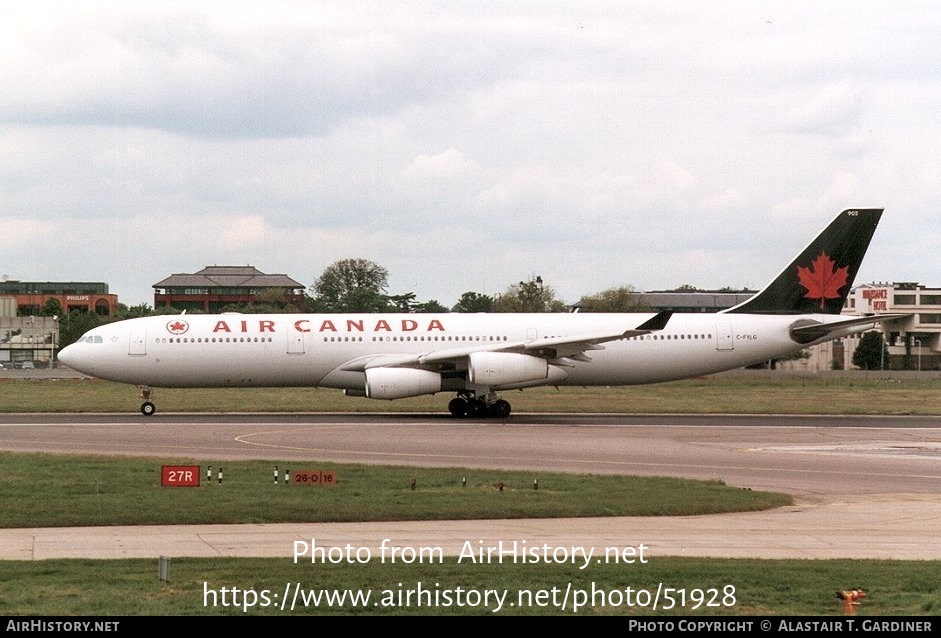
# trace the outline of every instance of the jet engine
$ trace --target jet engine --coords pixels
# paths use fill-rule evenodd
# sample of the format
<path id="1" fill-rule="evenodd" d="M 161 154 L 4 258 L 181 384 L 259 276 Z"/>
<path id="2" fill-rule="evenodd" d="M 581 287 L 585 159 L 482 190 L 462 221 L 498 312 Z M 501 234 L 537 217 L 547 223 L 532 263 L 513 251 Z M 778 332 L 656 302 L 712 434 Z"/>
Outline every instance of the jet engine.
<path id="1" fill-rule="evenodd" d="M 473 384 L 488 386 L 497 386 L 543 380 L 547 379 L 550 368 L 546 359 L 523 354 L 498 352 L 474 352 L 469 355 L 468 368 L 468 381 Z"/>
<path id="2" fill-rule="evenodd" d="M 367 398 L 389 400 L 431 394 L 441 391 L 442 380 L 440 373 L 419 369 L 405 368 L 377 367 L 365 369 L 366 380 L 365 389 Z"/>

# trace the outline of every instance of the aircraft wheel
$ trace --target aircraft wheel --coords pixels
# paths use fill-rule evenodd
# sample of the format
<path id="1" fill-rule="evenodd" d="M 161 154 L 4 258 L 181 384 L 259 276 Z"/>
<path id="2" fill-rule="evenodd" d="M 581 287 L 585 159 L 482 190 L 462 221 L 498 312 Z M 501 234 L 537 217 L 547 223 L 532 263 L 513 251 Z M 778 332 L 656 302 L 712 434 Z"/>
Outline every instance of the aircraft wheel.
<path id="1" fill-rule="evenodd" d="M 451 400 L 448 405 L 449 412 L 456 417 L 464 416 L 468 410 L 468 402 L 462 398 L 457 397 Z"/>
<path id="2" fill-rule="evenodd" d="M 467 402 L 466 416 L 476 418 L 486 415 L 486 406 L 483 400 L 475 399 Z"/>
<path id="3" fill-rule="evenodd" d="M 509 402 L 500 398 L 489 407 L 489 415 L 498 418 L 505 418 L 509 416 L 511 412 L 511 406 Z"/>
<path id="4" fill-rule="evenodd" d="M 156 410 L 155 404 L 151 402 L 144 402 L 141 406 L 141 413 L 145 416 L 150 416 L 154 414 Z"/>

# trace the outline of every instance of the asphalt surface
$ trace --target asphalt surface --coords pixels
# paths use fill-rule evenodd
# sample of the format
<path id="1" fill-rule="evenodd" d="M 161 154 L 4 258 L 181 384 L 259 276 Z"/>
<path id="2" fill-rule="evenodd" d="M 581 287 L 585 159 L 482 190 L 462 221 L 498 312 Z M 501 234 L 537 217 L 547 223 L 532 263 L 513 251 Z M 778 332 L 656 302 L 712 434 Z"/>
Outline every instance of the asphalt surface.
<path id="1" fill-rule="evenodd" d="M 783 491 L 794 495 L 795 505 L 764 512 L 685 517 L 635 517 L 490 521 L 128 527 L 0 530 L 0 559 L 115 558 L 174 556 L 245 556 L 292 557 L 296 541 L 316 540 L 319 547 L 361 547 L 380 552 L 385 539 L 400 547 L 435 547 L 450 555 L 460 552 L 468 542 L 490 545 L 525 541 L 531 547 L 595 549 L 595 556 L 615 548 L 644 548 L 648 556 L 697 556 L 767 558 L 876 558 L 940 560 L 941 548 L 941 419 L 930 417 L 820 417 L 617 415 L 515 415 L 506 421 L 457 420 L 443 415 L 260 414 L 256 415 L 0 415 L 0 450 L 145 456 L 169 462 L 186 458 L 210 464 L 229 459 L 270 459 L 278 462 L 320 460 L 427 466 L 675 476 L 718 480 L 747 489 Z"/>

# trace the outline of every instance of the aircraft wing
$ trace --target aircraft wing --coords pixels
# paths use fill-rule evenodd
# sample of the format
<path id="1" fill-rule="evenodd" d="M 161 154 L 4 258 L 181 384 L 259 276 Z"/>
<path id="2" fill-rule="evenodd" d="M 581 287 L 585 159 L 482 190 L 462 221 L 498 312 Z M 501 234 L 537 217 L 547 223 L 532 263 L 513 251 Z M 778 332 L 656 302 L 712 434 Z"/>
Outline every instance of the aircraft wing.
<path id="1" fill-rule="evenodd" d="M 565 358 L 582 359 L 585 351 L 603 349 L 603 343 L 642 335 L 664 329 L 673 311 L 663 311 L 635 328 L 620 332 L 607 334 L 592 334 L 535 339 L 511 348 L 501 348 L 500 351 L 507 351 L 520 352 L 550 358 Z"/>
<path id="2" fill-rule="evenodd" d="M 489 344 L 444 349 L 420 354 L 409 354 L 367 355 L 353 359 L 340 366 L 341 371 L 362 372 L 369 368 L 382 367 L 418 367 L 433 369 L 445 367 L 476 352 L 509 352 L 529 354 L 553 360 L 564 359 L 586 360 L 585 351 L 603 349 L 603 343 L 645 334 L 664 329 L 673 311 L 665 311 L 659 313 L 636 327 L 618 332 L 544 338 L 509 343 Z"/>
<path id="3" fill-rule="evenodd" d="M 854 317 L 832 322 L 823 323 L 810 320 L 800 320 L 790 327 L 791 337 L 800 343 L 808 343 L 822 338 L 831 339 L 847 334 L 848 329 L 855 329 L 859 331 L 875 328 L 877 324 L 908 318 L 914 316 L 910 313 L 904 314 L 877 314 Z"/>

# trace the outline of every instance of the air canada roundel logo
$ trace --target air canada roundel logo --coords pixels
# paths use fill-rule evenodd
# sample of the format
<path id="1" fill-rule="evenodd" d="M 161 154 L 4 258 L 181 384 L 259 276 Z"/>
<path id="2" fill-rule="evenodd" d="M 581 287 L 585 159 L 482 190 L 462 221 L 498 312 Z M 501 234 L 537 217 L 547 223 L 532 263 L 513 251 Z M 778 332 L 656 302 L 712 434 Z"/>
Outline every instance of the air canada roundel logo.
<path id="1" fill-rule="evenodd" d="M 179 319 L 175 319 L 167 323 L 166 327 L 168 331 L 172 334 L 177 335 L 181 335 L 187 332 L 189 327 L 187 322 Z"/>

